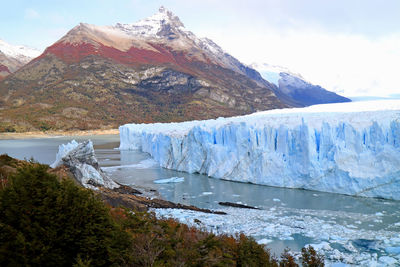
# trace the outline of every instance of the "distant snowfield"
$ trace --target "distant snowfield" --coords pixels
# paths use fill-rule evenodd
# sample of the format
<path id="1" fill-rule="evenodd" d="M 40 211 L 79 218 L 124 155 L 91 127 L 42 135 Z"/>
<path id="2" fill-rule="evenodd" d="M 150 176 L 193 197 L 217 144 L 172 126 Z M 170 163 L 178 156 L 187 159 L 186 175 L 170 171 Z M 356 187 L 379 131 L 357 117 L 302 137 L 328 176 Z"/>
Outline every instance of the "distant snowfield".
<path id="1" fill-rule="evenodd" d="M 24 60 L 24 58 L 28 58 L 24 61 L 37 57 L 41 54 L 41 52 L 33 48 L 26 47 L 24 46 L 14 46 L 7 43 L 0 39 L 0 51 L 4 53 L 5 55 L 22 60 Z"/>
<path id="2" fill-rule="evenodd" d="M 311 107 L 265 111 L 243 116 L 202 121 L 194 121 L 179 123 L 127 124 L 120 127 L 120 149 L 139 149 L 150 154 L 162 167 L 192 173 L 201 173 L 215 178 L 290 188 L 300 188 L 359 196 L 378 197 L 400 200 L 400 100 L 384 100 L 333 104 L 316 105 Z"/>

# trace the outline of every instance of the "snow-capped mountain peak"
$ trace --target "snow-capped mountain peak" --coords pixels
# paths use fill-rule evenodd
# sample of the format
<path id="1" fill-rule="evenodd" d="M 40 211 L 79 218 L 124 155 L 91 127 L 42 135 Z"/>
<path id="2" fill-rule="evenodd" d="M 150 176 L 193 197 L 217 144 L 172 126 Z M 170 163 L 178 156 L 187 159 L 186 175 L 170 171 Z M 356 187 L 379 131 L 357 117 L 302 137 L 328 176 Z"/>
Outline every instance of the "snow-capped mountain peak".
<path id="1" fill-rule="evenodd" d="M 4 41 L 0 39 L 0 52 L 1 52 L 7 56 L 13 58 L 17 59 L 26 63 L 32 59 L 40 55 L 41 52 L 33 48 L 28 47 L 24 46 L 16 46 L 9 44 Z"/>
<path id="2" fill-rule="evenodd" d="M 261 76 L 267 81 L 276 85 L 276 87 L 274 92 L 288 103 L 295 106 L 304 106 L 317 104 L 341 102 L 348 102 L 350 100 L 327 90 L 306 80 L 299 74 L 295 73 L 284 67 L 273 65 L 266 63 L 254 63 L 249 66 L 260 72 Z"/>
<path id="3" fill-rule="evenodd" d="M 184 28 L 184 25 L 179 18 L 166 8 L 162 6 L 156 14 L 132 24 L 128 24 L 118 23 L 113 26 L 101 26 L 82 23 L 71 30 L 62 38 L 57 43 L 71 45 L 91 44 L 97 48 L 103 45 L 108 47 L 112 47 L 125 52 L 133 47 L 159 53 L 154 44 L 168 47 L 174 51 L 184 52 L 188 59 L 207 63 L 212 62 L 215 64 L 244 74 L 241 63 L 222 50 L 223 49 L 209 39 L 205 38 L 199 38 L 194 34 Z"/>
<path id="4" fill-rule="evenodd" d="M 184 26 L 180 19 L 165 7 L 161 6 L 159 9 L 159 12 L 149 17 L 132 24 L 125 24 L 117 23 L 115 27 L 116 28 L 128 34 L 129 35 L 147 37 L 156 37 L 161 38 L 166 37 L 169 39 L 174 39 L 178 37 L 180 31 L 184 31 Z"/>
<path id="5" fill-rule="evenodd" d="M 1 80 L 10 74 L 14 72 L 26 64 L 34 58 L 38 57 L 41 52 L 35 49 L 23 46 L 15 46 L 8 43 L 0 39 L 0 80 Z"/>

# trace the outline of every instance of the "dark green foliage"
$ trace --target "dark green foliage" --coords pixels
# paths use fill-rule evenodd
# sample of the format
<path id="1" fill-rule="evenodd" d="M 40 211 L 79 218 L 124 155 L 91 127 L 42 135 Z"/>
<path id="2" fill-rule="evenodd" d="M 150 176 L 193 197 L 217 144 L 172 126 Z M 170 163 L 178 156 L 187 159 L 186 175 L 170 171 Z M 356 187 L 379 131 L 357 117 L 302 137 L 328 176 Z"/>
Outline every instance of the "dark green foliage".
<path id="1" fill-rule="evenodd" d="M 278 266 L 277 262 L 270 257 L 270 253 L 252 239 L 242 234 L 234 238 L 230 236 L 222 235 L 216 235 L 190 227 L 172 220 L 157 220 L 152 213 L 138 213 L 122 212 L 114 209 L 112 213 L 116 220 L 121 221 L 125 231 L 129 232 L 133 238 L 131 254 L 132 266 L 274 266 Z"/>
<path id="2" fill-rule="evenodd" d="M 11 124 L 10 123 L 0 122 L 0 132 L 16 132 L 16 131 L 15 127 Z"/>
<path id="3" fill-rule="evenodd" d="M 269 251 L 267 251 L 261 246 L 257 244 L 253 238 L 246 237 L 243 233 L 239 237 L 238 256 L 238 260 L 237 262 L 238 266 L 275 266 L 279 266 L 278 265 L 275 259 L 271 258 Z"/>
<path id="4" fill-rule="evenodd" d="M 46 122 L 40 122 L 39 125 L 39 130 L 42 131 L 47 131 L 51 129 L 51 126 Z"/>
<path id="5" fill-rule="evenodd" d="M 23 234 L 19 232 L 12 227 L 6 224 L 0 223 L 0 266 L 26 266 L 28 261 L 26 257 L 20 257 L 26 254 L 25 241 Z"/>
<path id="6" fill-rule="evenodd" d="M 324 265 L 324 259 L 322 255 L 316 252 L 314 248 L 311 246 L 306 247 L 308 248 L 303 247 L 301 252 L 302 252 L 301 260 L 304 267 L 323 267 Z"/>
<path id="7" fill-rule="evenodd" d="M 122 249 L 127 246 L 123 242 L 128 242 L 128 236 L 121 238 L 121 233 L 110 218 L 107 208 L 89 190 L 79 189 L 70 181 L 59 182 L 55 176 L 47 173 L 47 167 L 42 165 L 25 167 L 12 177 L 7 187 L 0 192 L 0 232 L 1 242 L 0 248 L 1 252 L 0 265 L 5 266 L 14 265 L 13 261 L 17 260 L 22 263 L 34 266 L 72 266 L 80 254 L 91 260 L 92 265 L 101 266 L 107 266 L 114 262 L 118 262 L 117 255 L 117 250 Z"/>
<path id="8" fill-rule="evenodd" d="M 109 209 L 92 191 L 78 187 L 69 179 L 58 180 L 56 176 L 48 173 L 48 167 L 40 164 L 26 163 L 13 175 L 7 177 L 8 183 L 0 192 L 0 266 L 165 266 L 265 266 L 269 267 L 288 266 L 297 266 L 288 250 L 283 254 L 280 263 L 262 246 L 257 244 L 254 239 L 241 234 L 236 237 L 214 234 L 181 224 L 174 220 L 158 220 L 153 213 L 143 212 L 135 212 L 121 208 Z M 303 251 L 303 266 L 323 266 L 323 258 L 311 248 Z M 3 161 L 9 161 L 8 157 L 3 157 Z"/>

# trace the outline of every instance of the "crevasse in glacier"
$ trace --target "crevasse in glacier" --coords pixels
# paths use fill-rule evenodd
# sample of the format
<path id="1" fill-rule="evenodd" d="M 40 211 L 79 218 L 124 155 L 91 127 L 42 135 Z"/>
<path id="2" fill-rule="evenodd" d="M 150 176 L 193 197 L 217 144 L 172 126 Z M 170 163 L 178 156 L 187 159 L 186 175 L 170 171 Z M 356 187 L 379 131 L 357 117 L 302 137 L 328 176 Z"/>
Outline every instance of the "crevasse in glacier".
<path id="1" fill-rule="evenodd" d="M 400 100 L 319 105 L 298 109 L 288 109 L 260 112 L 244 116 L 212 120 L 177 123 L 127 124 L 120 127 L 121 149 L 139 149 L 150 154 L 162 167 L 192 173 L 201 173 L 215 178 L 266 185 L 293 188 L 300 188 L 362 196 L 400 199 Z"/>

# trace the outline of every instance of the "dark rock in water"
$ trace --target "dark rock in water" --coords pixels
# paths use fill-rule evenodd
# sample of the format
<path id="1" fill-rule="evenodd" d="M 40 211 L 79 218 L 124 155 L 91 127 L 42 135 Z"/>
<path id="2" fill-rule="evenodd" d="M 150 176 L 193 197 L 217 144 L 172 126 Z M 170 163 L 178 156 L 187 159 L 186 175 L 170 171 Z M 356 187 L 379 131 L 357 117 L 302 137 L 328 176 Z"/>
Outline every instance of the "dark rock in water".
<path id="1" fill-rule="evenodd" d="M 189 205 L 186 205 L 156 198 L 153 199 L 135 195 L 130 194 L 126 194 L 118 192 L 118 188 L 114 189 L 100 188 L 99 192 L 103 200 L 113 207 L 117 207 L 122 206 L 136 210 L 141 211 L 145 211 L 151 208 L 168 208 L 183 209 L 215 214 L 225 215 L 225 212 L 209 210 L 210 209 L 204 209 Z"/>
<path id="2" fill-rule="evenodd" d="M 235 203 L 229 202 L 219 202 L 219 205 L 226 206 L 234 207 L 239 208 L 255 209 L 258 209 L 259 211 L 259 208 L 255 207 L 242 204 Z"/>
<path id="3" fill-rule="evenodd" d="M 128 186 L 117 183 L 119 186 L 118 188 L 114 188 L 113 191 L 116 192 L 123 194 L 128 194 L 133 195 L 142 194 L 142 192 L 138 190 Z"/>

